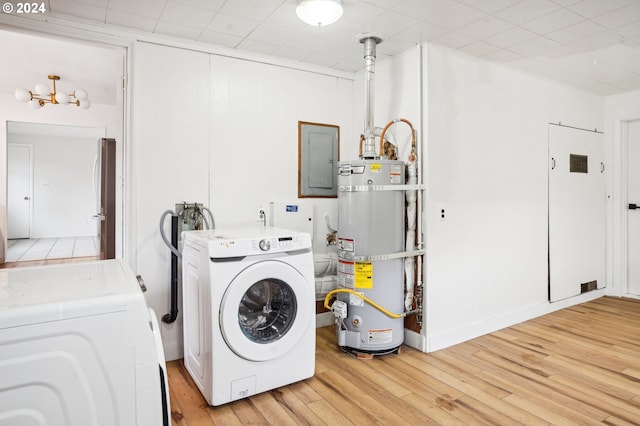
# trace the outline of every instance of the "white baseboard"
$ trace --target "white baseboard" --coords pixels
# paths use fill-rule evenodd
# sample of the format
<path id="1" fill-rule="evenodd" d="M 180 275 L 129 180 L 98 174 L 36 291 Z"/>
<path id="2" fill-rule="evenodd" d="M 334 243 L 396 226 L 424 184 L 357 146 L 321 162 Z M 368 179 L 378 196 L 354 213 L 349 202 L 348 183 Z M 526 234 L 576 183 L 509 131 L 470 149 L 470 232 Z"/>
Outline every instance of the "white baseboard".
<path id="1" fill-rule="evenodd" d="M 444 331 L 440 333 L 428 335 L 426 339 L 426 348 L 425 352 L 432 352 L 452 346 L 475 338 L 549 313 L 605 296 L 605 289 L 599 289 L 573 297 L 552 303 L 546 302 L 528 306 L 494 317 L 486 318 L 484 320 L 471 324 Z"/>
<path id="2" fill-rule="evenodd" d="M 404 344 L 405 344 L 422 352 L 426 352 L 426 340 L 424 336 L 412 330 L 406 329 L 404 331 Z"/>

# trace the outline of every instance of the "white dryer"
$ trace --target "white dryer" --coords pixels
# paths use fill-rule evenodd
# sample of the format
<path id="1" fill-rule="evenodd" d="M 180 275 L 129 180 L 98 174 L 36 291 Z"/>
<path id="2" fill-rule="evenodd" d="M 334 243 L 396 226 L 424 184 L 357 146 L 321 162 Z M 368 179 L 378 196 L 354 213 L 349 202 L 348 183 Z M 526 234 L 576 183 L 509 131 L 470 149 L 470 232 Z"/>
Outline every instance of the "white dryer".
<path id="1" fill-rule="evenodd" d="M 313 376 L 315 367 L 315 290 L 311 239 L 309 234 L 276 228 L 262 227 L 183 232 L 182 272 L 183 276 L 184 356 L 185 366 L 209 404 L 219 405 L 305 379 Z"/>
<path id="2" fill-rule="evenodd" d="M 167 377 L 160 333 L 155 314 L 146 304 L 139 282 L 131 269 L 121 260 L 102 261 L 6 269 L 0 270 L 0 425 L 131 426 L 170 425 L 170 406 Z"/>

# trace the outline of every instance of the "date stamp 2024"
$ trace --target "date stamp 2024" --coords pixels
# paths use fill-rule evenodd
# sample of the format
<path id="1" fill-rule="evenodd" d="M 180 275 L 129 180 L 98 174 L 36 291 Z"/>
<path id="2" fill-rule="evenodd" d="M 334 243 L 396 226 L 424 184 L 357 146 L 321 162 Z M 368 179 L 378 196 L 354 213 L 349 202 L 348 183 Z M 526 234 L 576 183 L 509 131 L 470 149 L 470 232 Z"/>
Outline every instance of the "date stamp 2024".
<path id="1" fill-rule="evenodd" d="M 7 14 L 40 14 L 48 12 L 47 11 L 45 2 L 16 2 L 18 3 L 5 2 L 2 6 L 2 11 Z"/>

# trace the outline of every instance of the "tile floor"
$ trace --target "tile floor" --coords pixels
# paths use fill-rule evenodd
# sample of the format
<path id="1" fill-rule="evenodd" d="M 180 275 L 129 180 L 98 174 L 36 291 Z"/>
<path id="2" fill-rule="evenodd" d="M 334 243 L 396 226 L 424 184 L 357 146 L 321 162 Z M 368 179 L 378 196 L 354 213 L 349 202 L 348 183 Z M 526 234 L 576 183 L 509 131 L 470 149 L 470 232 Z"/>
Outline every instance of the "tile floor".
<path id="1" fill-rule="evenodd" d="M 5 261 L 10 262 L 65 258 L 92 256 L 99 256 L 99 241 L 97 237 L 65 237 L 63 238 L 23 239 L 9 240 L 8 242 L 7 255 Z"/>

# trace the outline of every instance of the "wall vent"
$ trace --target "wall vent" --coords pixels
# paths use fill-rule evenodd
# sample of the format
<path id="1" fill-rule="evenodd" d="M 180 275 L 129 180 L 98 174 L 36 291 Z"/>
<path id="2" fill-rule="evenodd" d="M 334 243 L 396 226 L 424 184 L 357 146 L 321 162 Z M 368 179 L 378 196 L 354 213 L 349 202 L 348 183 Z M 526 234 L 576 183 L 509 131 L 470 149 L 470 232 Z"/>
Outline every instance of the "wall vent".
<path id="1" fill-rule="evenodd" d="M 588 173 L 588 156 L 575 154 L 570 154 L 570 173 Z"/>
<path id="2" fill-rule="evenodd" d="M 597 288 L 597 280 L 593 280 L 595 281 L 592 281 L 580 284 L 581 288 L 581 294 L 587 292 L 598 289 Z"/>

